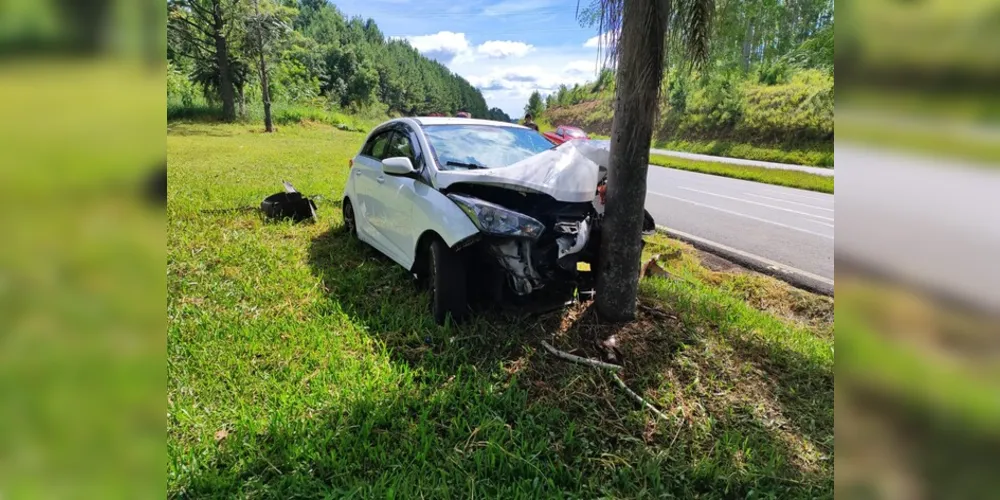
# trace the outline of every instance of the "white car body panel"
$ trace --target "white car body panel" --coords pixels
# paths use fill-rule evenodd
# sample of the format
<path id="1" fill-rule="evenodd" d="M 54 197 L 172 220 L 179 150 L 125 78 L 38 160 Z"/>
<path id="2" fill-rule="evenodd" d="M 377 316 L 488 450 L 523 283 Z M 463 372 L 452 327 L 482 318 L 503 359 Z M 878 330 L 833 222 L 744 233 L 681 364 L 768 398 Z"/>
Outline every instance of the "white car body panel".
<path id="1" fill-rule="evenodd" d="M 380 160 L 359 153 L 354 158 L 342 198 L 350 199 L 353 205 L 357 225 L 358 237 L 407 269 L 412 268 L 416 258 L 417 245 L 421 236 L 428 231 L 433 231 L 450 247 L 479 233 L 478 229 L 458 206 L 443 194 L 425 183 L 409 177 L 384 174 Z M 420 125 L 411 119 L 399 119 L 388 122 L 403 122 L 418 130 Z M 417 134 L 421 151 L 430 151 L 422 134 Z M 365 139 L 366 144 L 374 133 L 385 127 L 379 126 Z M 431 179 L 436 169 L 431 165 L 427 165 Z M 455 119 L 465 124 L 470 119 Z"/>

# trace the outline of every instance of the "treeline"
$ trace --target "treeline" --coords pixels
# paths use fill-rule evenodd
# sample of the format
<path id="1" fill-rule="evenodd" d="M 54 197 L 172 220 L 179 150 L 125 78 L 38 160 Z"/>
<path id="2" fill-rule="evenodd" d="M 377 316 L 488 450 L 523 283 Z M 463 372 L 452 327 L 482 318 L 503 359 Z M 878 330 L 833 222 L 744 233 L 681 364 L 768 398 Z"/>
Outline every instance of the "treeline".
<path id="1" fill-rule="evenodd" d="M 231 120 L 248 115 L 247 106 L 256 101 L 269 101 L 373 115 L 396 114 L 404 115 L 453 114 L 465 110 L 474 117 L 485 118 L 491 114 L 480 91 L 439 63 L 425 57 L 403 40 L 387 39 L 372 19 L 347 18 L 333 5 L 324 0 L 168 0 L 168 112 L 177 115 L 202 103 L 219 109 L 224 119 Z"/>
<path id="2" fill-rule="evenodd" d="M 709 63 L 700 68 L 692 68 L 682 52 L 670 50 L 660 97 L 660 121 L 655 135 L 662 142 L 689 140 L 723 140 L 763 145 L 832 144 L 834 133 L 833 119 L 834 91 L 834 40 L 833 3 L 828 0 L 789 0 L 770 2 L 747 0 L 716 2 Z M 604 69 L 595 82 L 569 87 L 563 85 L 540 101 L 540 107 L 546 110 L 543 117 L 552 124 L 572 122 L 600 134 L 609 134 L 613 117 L 614 73 Z"/>

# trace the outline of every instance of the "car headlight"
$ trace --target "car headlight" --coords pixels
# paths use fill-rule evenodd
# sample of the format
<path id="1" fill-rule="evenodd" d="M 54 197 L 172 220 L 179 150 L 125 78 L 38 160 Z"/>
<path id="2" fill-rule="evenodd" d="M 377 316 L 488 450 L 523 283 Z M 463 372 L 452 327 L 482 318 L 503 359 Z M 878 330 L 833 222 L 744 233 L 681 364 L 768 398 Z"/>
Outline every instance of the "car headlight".
<path id="1" fill-rule="evenodd" d="M 489 234 L 503 236 L 535 238 L 541 235 L 544 229 L 544 225 L 534 218 L 510 210 L 498 205 L 475 198 L 456 194 L 446 195 L 459 206 L 469 217 L 474 224 L 482 231 Z"/>

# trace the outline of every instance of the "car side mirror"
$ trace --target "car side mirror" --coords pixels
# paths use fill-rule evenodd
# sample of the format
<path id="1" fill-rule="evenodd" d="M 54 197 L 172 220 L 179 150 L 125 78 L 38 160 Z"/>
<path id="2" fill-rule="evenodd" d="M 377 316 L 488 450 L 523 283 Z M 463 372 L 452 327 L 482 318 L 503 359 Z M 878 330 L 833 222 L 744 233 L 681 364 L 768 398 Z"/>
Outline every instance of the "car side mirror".
<path id="1" fill-rule="evenodd" d="M 389 175 L 394 175 L 399 176 L 411 174 L 415 171 L 410 159 L 406 157 L 393 157 L 382 160 L 382 168 L 383 172 Z"/>

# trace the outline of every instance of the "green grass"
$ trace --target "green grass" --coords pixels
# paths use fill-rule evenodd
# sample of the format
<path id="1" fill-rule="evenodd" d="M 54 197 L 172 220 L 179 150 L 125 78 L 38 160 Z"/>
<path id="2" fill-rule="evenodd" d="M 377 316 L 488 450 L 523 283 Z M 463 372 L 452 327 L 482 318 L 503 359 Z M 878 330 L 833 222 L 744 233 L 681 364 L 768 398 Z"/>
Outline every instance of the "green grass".
<path id="1" fill-rule="evenodd" d="M 760 146 L 744 143 L 715 140 L 681 140 L 656 141 L 655 147 L 670 150 L 734 158 L 790 164 L 823 167 L 834 167 L 834 159 L 833 142 L 779 147 Z"/>
<path id="2" fill-rule="evenodd" d="M 649 162 L 654 165 L 752 181 L 834 194 L 834 177 L 823 176 L 799 171 L 775 169 L 751 166 L 737 165 L 701 161 L 651 154 Z"/>
<path id="3" fill-rule="evenodd" d="M 799 293 L 766 277 L 706 270 L 690 247 L 656 235 L 647 250 L 668 255 L 662 263 L 677 279 L 643 281 L 641 295 L 646 308 L 637 321 L 621 326 L 600 324 L 588 304 L 534 317 L 522 312 L 483 312 L 467 325 L 437 327 L 429 316 L 427 295 L 416 289 L 406 271 L 343 233 L 338 199 L 347 175 L 347 162 L 364 137 L 322 125 L 282 127 L 276 135 L 261 134 L 256 126 L 175 123 L 168 126 L 169 183 L 167 281 L 168 347 L 168 496 L 428 498 L 657 497 L 833 497 L 833 353 L 831 300 Z M 555 360 L 538 348 L 540 339 L 594 357 L 592 338 L 617 334 L 625 361 L 624 380 L 670 416 L 666 422 L 637 406 L 600 371 Z M 305 193 L 321 195 L 318 224 L 267 223 L 253 209 L 265 195 L 278 191 L 283 178 Z"/>

